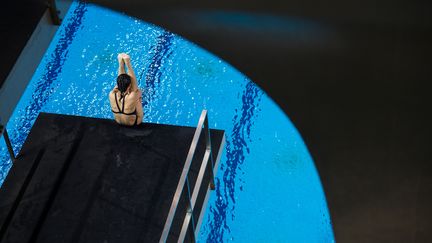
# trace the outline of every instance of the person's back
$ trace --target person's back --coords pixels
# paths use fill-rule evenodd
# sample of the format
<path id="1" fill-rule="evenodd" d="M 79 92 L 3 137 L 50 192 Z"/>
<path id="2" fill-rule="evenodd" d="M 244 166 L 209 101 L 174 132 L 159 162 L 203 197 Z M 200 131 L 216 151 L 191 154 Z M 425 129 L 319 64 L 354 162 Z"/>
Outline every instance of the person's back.
<path id="1" fill-rule="evenodd" d="M 136 78 L 132 69 L 130 61 L 130 57 L 126 54 L 122 53 L 118 55 L 119 67 L 119 74 L 117 78 L 117 84 L 114 88 L 109 95 L 109 99 L 112 112 L 113 112 L 115 121 L 120 124 L 123 125 L 133 126 L 142 123 L 143 117 L 142 98 L 142 94 L 137 85 Z M 126 64 L 128 70 L 128 74 L 125 73 L 124 65 Z"/>

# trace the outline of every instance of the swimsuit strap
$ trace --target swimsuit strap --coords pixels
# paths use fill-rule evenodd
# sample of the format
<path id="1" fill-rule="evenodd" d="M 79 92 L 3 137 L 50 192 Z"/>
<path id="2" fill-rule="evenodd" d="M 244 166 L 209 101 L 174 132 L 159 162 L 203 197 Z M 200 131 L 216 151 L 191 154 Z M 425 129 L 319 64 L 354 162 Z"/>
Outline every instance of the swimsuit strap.
<path id="1" fill-rule="evenodd" d="M 124 113 L 125 97 L 124 95 L 123 97 L 122 110 L 121 112 Z"/>
<path id="2" fill-rule="evenodd" d="M 115 94 L 115 100 L 118 110 L 118 112 L 121 112 L 117 99 L 117 92 L 113 93 Z"/>
<path id="3" fill-rule="evenodd" d="M 117 94 L 115 91 L 114 95 L 115 93 L 115 100 L 118 110 L 119 111 L 117 111 L 112 110 L 112 112 L 118 114 L 130 115 L 134 115 L 138 116 L 137 115 L 136 108 L 133 112 L 129 113 L 125 113 L 124 111 L 125 101 L 125 97 L 121 97 L 120 100 L 123 99 L 122 105 L 122 109 L 121 110 L 118 102 L 117 99 Z M 136 118 L 137 121 L 137 116 Z"/>

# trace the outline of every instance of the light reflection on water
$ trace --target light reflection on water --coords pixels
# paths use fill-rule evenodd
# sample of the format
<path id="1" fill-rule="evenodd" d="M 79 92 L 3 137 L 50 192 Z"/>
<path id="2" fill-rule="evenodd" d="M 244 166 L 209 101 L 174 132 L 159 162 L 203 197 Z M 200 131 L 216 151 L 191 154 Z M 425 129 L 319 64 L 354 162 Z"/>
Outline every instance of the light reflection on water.
<path id="1" fill-rule="evenodd" d="M 212 192 L 199 237 L 199 241 L 218 242 L 231 240 L 241 242 L 333 242 L 333 234 L 323 191 L 312 160 L 299 134 L 285 115 L 261 89 L 231 66 L 200 48 L 169 32 L 152 25 L 94 6 L 75 2 L 72 6 L 7 125 L 15 151 L 19 151 L 40 111 L 112 119 L 107 96 L 114 83 L 117 70 L 116 55 L 120 52 L 130 53 L 140 87 L 144 90 L 143 104 L 146 122 L 195 126 L 202 109 L 209 110 L 210 127 L 226 130 L 226 146 L 216 179 L 217 189 Z M 1 183 L 10 166 L 4 142 L 0 141 L 0 146 Z"/>

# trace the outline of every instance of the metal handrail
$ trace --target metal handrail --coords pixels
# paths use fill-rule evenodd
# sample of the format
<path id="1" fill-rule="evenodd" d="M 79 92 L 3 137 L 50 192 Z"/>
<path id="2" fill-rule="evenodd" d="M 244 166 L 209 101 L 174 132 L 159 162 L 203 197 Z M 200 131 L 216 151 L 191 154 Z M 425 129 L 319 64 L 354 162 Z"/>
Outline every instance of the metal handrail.
<path id="1" fill-rule="evenodd" d="M 210 134 L 208 123 L 207 110 L 203 110 L 198 123 L 185 163 L 170 209 L 163 230 L 159 243 L 163 243 L 167 240 L 176 211 L 185 183 L 187 183 L 188 197 L 189 206 L 178 242 L 183 242 L 190 220 L 194 223 L 193 214 L 193 210 L 203 178 L 208 161 L 210 159 L 212 167 L 211 172 L 211 189 L 214 189 L 213 160 L 211 149 Z M 205 128 L 206 151 L 193 192 L 191 197 L 188 176 L 190 168 L 196 149 L 203 127 Z M 193 237 L 195 237 L 195 233 L 194 231 Z"/>
<path id="2" fill-rule="evenodd" d="M 183 242 L 186 236 L 186 235 L 190 221 L 192 220 L 192 225 L 193 223 L 194 224 L 193 211 L 199 191 L 201 187 L 203 178 L 204 176 L 205 170 L 207 167 L 210 152 L 206 151 L 198 176 L 192 195 L 190 202 L 190 207 L 187 213 L 182 226 L 178 240 L 178 242 Z M 195 229 L 194 225 L 193 226 L 194 236 L 195 234 Z"/>
<path id="3" fill-rule="evenodd" d="M 51 19 L 54 25 L 60 25 L 62 20 L 61 19 L 59 16 L 60 11 L 57 9 L 56 2 L 55 0 L 49 0 L 46 2 L 46 6 L 48 7 L 50 13 Z"/>
<path id="4" fill-rule="evenodd" d="M 5 143 L 6 141 L 7 148 L 10 155 L 12 161 L 15 161 L 16 158 L 10 141 L 6 128 L 4 128 L 3 132 Z"/>
<path id="5" fill-rule="evenodd" d="M 217 147 L 219 147 L 217 154 L 217 158 L 215 158 L 214 162 L 215 164 L 211 167 L 213 167 L 211 171 L 212 175 L 215 175 L 218 169 L 220 161 L 221 155 L 223 154 L 223 150 L 225 146 L 225 140 L 226 142 L 225 134 L 226 133 L 224 133 L 221 140 L 221 144 Z M 195 224 L 195 238 L 198 237 L 199 231 L 203 222 L 204 214 L 202 211 L 199 215 L 198 219 L 196 219 L 197 221 Z M 208 203 L 209 198 L 210 194 L 211 193 L 207 192 L 203 202 L 203 205 L 207 205 Z M 211 190 L 215 190 L 213 189 L 211 189 L 211 185 L 209 185 L 209 189 Z"/>

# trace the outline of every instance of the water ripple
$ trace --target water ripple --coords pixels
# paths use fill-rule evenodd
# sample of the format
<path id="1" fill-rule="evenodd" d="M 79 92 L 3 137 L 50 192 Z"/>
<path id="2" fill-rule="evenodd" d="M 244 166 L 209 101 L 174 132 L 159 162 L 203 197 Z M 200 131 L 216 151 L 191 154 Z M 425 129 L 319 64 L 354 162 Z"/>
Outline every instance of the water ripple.
<path id="1" fill-rule="evenodd" d="M 226 157 L 227 159 L 223 176 L 224 187 L 222 191 L 220 179 L 216 177 L 216 200 L 215 205 L 210 206 L 210 212 L 212 216 L 211 222 L 208 222 L 210 228 L 207 240 L 207 242 L 223 242 L 224 231 L 229 229 L 227 222 L 227 217 L 229 213 L 232 218 L 234 217 L 233 211 L 235 206 L 235 199 L 234 195 L 235 191 L 235 183 L 237 172 L 240 165 L 244 163 L 245 159 L 245 152 L 250 153 L 246 139 L 250 141 L 251 128 L 253 124 L 253 120 L 256 116 L 256 111 L 263 93 L 254 83 L 249 81 L 246 86 L 242 96 L 242 106 L 240 115 L 236 108 L 236 114 L 233 118 L 233 128 L 229 139 L 227 137 L 226 146 Z"/>
<path id="2" fill-rule="evenodd" d="M 154 54 L 149 65 L 148 64 L 146 75 L 145 77 L 146 91 L 144 95 L 142 103 L 143 107 L 148 107 L 152 100 L 155 98 L 157 86 L 156 86 L 160 81 L 161 76 L 164 70 L 161 67 L 164 59 L 169 57 L 170 52 L 172 43 L 174 36 L 171 32 L 165 31 L 157 38 L 157 43 L 154 48 Z M 138 80 L 141 80 L 145 71 L 142 70 Z"/>

